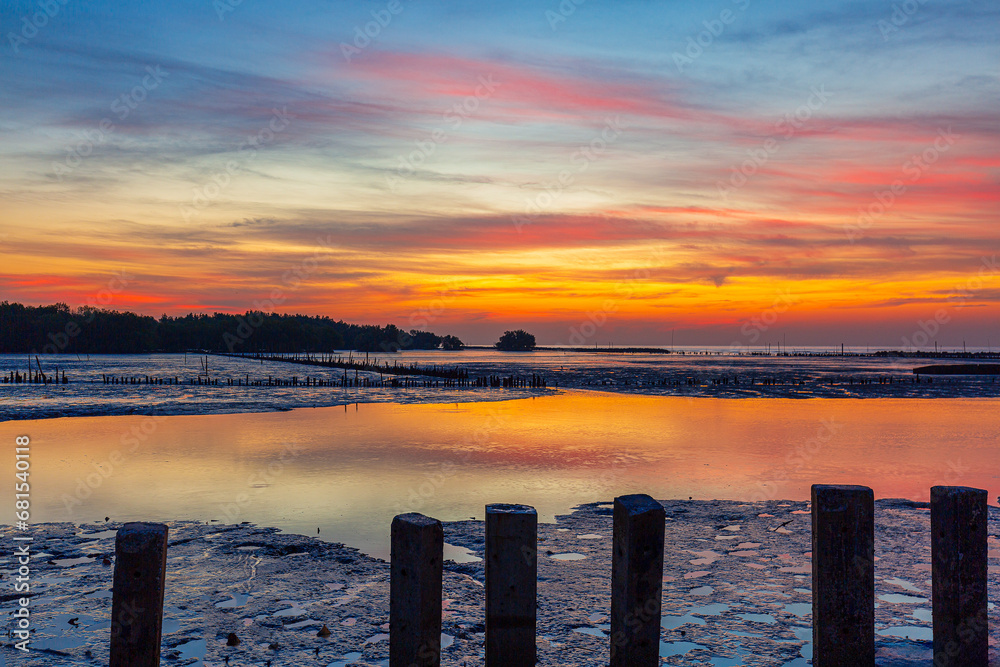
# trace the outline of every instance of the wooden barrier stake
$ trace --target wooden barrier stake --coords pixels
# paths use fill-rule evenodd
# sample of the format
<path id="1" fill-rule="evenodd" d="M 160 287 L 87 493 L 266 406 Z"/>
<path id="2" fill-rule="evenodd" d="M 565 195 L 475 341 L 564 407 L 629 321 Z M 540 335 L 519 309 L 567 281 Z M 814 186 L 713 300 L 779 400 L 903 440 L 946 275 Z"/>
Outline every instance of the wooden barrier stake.
<path id="1" fill-rule="evenodd" d="M 486 602 L 486 667 L 533 667 L 536 663 L 537 551 L 537 514 L 534 508 L 524 505 L 492 504 L 486 506 L 485 532 L 486 536 L 485 584 Z"/>
<path id="2" fill-rule="evenodd" d="M 648 495 L 639 494 L 616 497 L 614 503 L 611 612 L 611 667 L 652 667 L 660 664 L 659 654 L 665 514 L 663 507 Z"/>
<path id="3" fill-rule="evenodd" d="M 931 488 L 932 604 L 934 664 L 952 667 L 988 667 L 987 580 L 987 491 L 968 487 L 935 486 Z"/>
<path id="4" fill-rule="evenodd" d="M 812 485 L 812 570 L 814 667 L 862 667 L 874 665 L 874 493 L 869 487 L 841 485 Z"/>
<path id="5" fill-rule="evenodd" d="M 391 534 L 390 597 L 390 667 L 438 667 L 440 663 L 440 648 L 442 601 L 443 538 L 442 524 L 437 520 L 415 512 L 396 516 L 392 521 Z"/>
<path id="6" fill-rule="evenodd" d="M 116 557 L 113 581 L 113 591 L 110 661 L 110 667 L 159 667 L 167 548 L 168 527 L 163 524 L 134 522 L 128 523 L 118 530 L 116 540 Z"/>

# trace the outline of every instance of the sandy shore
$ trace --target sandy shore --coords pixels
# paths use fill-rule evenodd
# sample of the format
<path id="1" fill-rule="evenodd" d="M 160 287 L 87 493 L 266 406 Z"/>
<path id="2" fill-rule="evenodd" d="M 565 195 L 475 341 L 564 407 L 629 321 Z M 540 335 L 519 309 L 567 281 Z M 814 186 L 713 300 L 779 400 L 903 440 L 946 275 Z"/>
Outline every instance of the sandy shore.
<path id="1" fill-rule="evenodd" d="M 387 665 L 388 564 L 341 545 L 255 526 L 179 522 L 171 524 L 163 656 L 166 665 L 244 665 Z M 663 501 L 668 516 L 661 644 L 664 665 L 806 665 L 810 654 L 810 519 L 806 502 Z M 32 622 L 35 631 L 31 654 L 15 651 L 7 637 L 0 652 L 8 665 L 107 665 L 112 567 L 102 563 L 114 551 L 114 523 L 96 525 L 46 524 L 34 526 Z M 584 505 L 553 523 L 540 525 L 538 650 L 540 665 L 607 665 L 611 514 L 607 503 Z M 882 500 L 876 503 L 876 613 L 879 665 L 905 665 L 930 663 L 930 573 L 929 512 L 918 502 Z M 448 552 L 462 562 L 446 561 L 444 582 L 443 665 L 482 665 L 484 608 L 481 521 L 445 523 Z M 990 598 L 995 600 L 1000 586 L 999 508 L 990 507 Z M 1000 619 L 991 607 L 991 656 L 1000 653 Z M 5 617 L 15 608 L 14 593 L 7 588 L 2 598 Z M 12 578 L 13 560 L 0 560 L 4 582 Z M 237 647 L 225 646 L 230 632 L 242 640 Z M 10 545 L 12 529 L 6 526 L 0 532 Z M 324 623 L 332 633 L 327 637 L 316 636 Z"/>

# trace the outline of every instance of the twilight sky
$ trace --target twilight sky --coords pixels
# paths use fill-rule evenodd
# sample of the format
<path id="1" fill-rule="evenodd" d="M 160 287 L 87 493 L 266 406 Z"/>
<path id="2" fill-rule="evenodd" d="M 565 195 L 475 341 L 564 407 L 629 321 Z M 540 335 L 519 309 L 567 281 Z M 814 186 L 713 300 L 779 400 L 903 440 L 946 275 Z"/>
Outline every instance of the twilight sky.
<path id="1" fill-rule="evenodd" d="M 672 329 L 678 344 L 760 345 L 787 337 L 788 345 L 960 346 L 1000 346 L 1000 40 L 1000 4 L 985 1 L 789 2 L 718 0 L 702 3 L 579 0 L 491 3 L 394 0 L 377 2 L 225 0 L 139 2 L 2 0 L 0 15 L 0 300 L 97 305 L 152 314 L 271 309 L 458 334 L 466 342 L 492 343 L 504 329 L 526 328 L 545 344 L 669 344 Z"/>

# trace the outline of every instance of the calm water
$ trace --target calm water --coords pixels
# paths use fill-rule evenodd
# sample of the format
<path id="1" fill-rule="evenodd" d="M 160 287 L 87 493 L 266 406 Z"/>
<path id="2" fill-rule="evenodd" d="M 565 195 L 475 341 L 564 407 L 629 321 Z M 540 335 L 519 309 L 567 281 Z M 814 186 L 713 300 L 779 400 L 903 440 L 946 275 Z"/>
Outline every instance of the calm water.
<path id="1" fill-rule="evenodd" d="M 1000 492 L 1000 466 L 996 465 L 1000 435 L 997 399 L 713 399 L 621 394 L 590 391 L 565 391 L 559 394 L 510 401 L 438 404 L 369 404 L 253 414 L 77 417 L 0 423 L 0 441 L 12 445 L 15 435 L 31 436 L 32 521 L 155 520 L 187 519 L 254 522 L 293 531 L 343 542 L 386 557 L 390 517 L 402 511 L 420 511 L 444 520 L 482 516 L 486 502 L 532 503 L 545 521 L 581 502 L 607 500 L 622 493 L 645 492 L 660 498 L 807 499 L 811 483 L 855 483 L 873 486 L 877 497 L 927 498 L 933 484 L 958 484 L 989 488 L 992 503 Z M 11 498 L 13 475 L 4 475 L 0 492 Z"/>
<path id="2" fill-rule="evenodd" d="M 913 367 L 948 362 L 926 358 L 751 356 L 735 356 L 722 347 L 704 355 L 704 350 L 686 350 L 687 354 L 605 354 L 544 351 L 529 353 L 504 353 L 491 350 L 468 350 L 460 352 L 417 352 L 383 356 L 387 360 L 406 364 L 458 366 L 468 371 L 471 377 L 494 375 L 545 376 L 550 388 L 592 389 L 631 394 L 736 398 L 765 397 L 809 398 L 814 397 L 1000 397 L 1000 378 L 993 376 L 939 377 L 914 384 Z M 209 355 L 209 376 L 221 379 L 223 386 L 192 386 L 185 383 L 199 376 L 202 358 L 195 355 L 104 355 L 79 358 L 75 355 L 47 355 L 39 360 L 45 373 L 65 372 L 71 381 L 65 385 L 0 384 L 0 421 L 68 416 L 143 414 L 193 414 L 251 412 L 375 402 L 416 403 L 497 400 L 552 392 L 524 390 L 416 388 L 270 387 L 228 387 L 225 381 L 237 378 L 266 381 L 268 377 L 289 379 L 293 376 L 338 380 L 345 371 L 283 362 L 260 362 Z M 103 374 L 134 377 L 179 378 L 181 385 L 104 385 Z M 25 355 L 0 355 L 0 377 L 14 371 L 25 373 L 30 363 Z M 379 374 L 358 374 L 377 380 Z"/>

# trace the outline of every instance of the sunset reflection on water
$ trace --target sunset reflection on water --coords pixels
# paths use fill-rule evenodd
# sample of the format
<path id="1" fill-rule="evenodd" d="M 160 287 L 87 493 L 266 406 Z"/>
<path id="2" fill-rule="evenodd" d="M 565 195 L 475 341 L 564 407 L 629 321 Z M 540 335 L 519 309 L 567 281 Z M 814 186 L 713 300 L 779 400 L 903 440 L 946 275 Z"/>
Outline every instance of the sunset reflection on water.
<path id="1" fill-rule="evenodd" d="M 559 395 L 504 402 L 418 405 L 366 404 L 275 413 L 154 417 L 132 416 L 57 419 L 3 423 L 5 441 L 23 433 L 32 437 L 33 521 L 54 521 L 214 519 L 229 523 L 246 521 L 324 537 L 386 557 L 390 517 L 401 511 L 420 511 L 444 520 L 482 516 L 486 502 L 516 502 L 534 505 L 545 521 L 581 502 L 605 501 L 623 493 L 644 492 L 660 498 L 755 500 L 766 498 L 807 499 L 811 483 L 852 483 L 872 486 L 876 496 L 927 500 L 932 484 L 968 485 L 989 489 L 991 504 L 1000 490 L 996 399 L 695 399 L 570 391 Z"/>

